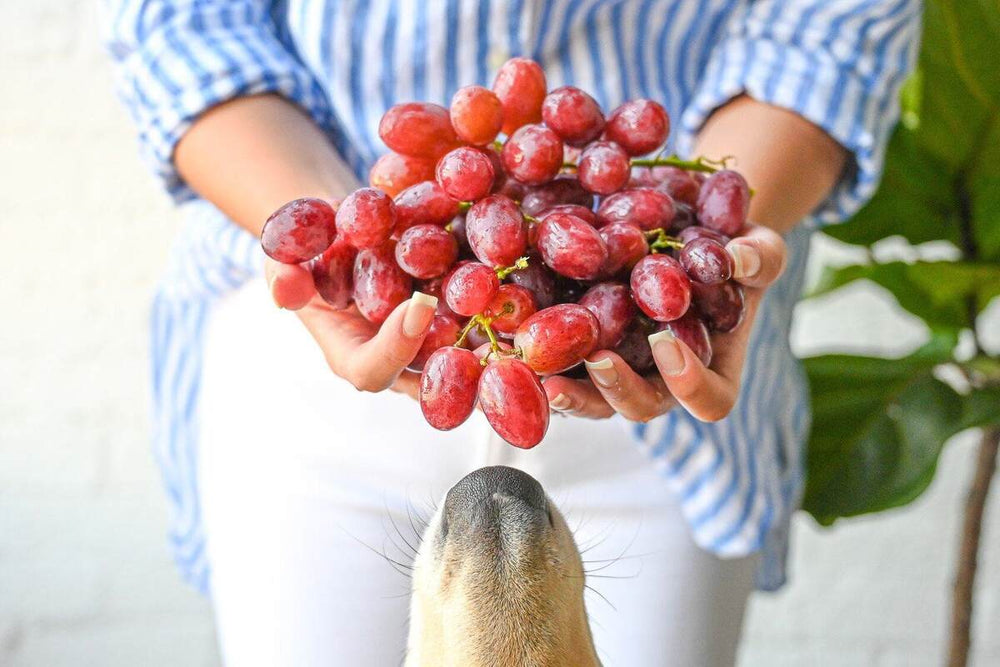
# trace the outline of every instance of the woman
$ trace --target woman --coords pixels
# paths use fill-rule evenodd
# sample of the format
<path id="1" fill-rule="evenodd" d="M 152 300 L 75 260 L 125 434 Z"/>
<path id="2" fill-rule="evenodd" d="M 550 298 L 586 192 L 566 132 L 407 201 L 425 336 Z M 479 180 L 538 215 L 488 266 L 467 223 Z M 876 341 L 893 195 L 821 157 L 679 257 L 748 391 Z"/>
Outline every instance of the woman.
<path id="1" fill-rule="evenodd" d="M 787 343 L 792 308 L 800 291 L 810 231 L 816 223 L 841 221 L 863 203 L 876 187 L 888 134 L 898 114 L 897 94 L 916 53 L 920 19 L 919 0 L 795 0 L 445 1 L 115 0 L 107 17 L 122 95 L 138 126 L 144 153 L 187 218 L 152 312 L 156 449 L 174 507 L 173 546 L 186 577 L 213 597 L 223 657 L 231 665 L 393 664 L 403 656 L 407 588 L 376 554 L 396 532 L 386 522 L 407 522 L 408 501 L 435 497 L 468 471 L 486 463 L 516 464 L 537 477 L 565 510 L 583 521 L 576 538 L 612 558 L 626 551 L 618 579 L 594 580 L 606 599 L 588 602 L 597 646 L 606 665 L 722 665 L 734 660 L 744 605 L 754 582 L 769 590 L 781 585 L 788 524 L 802 485 L 801 449 L 808 425 L 806 388 Z M 555 378 L 545 384 L 552 408 L 564 414 L 537 450 L 518 452 L 493 437 L 480 415 L 448 434 L 428 428 L 410 398 L 415 378 L 402 370 L 421 344 L 434 307 L 433 298 L 411 298 L 377 331 L 358 316 L 332 311 L 310 292 L 298 269 L 268 265 L 265 285 L 257 237 L 270 211 L 300 196 L 340 197 L 356 188 L 379 153 L 377 119 L 393 103 L 417 99 L 446 105 L 457 86 L 490 83 L 498 65 L 515 54 L 532 57 L 545 68 L 550 88 L 571 83 L 592 92 L 606 112 L 628 98 L 647 97 L 664 103 L 674 121 L 670 149 L 710 157 L 729 156 L 755 189 L 750 217 L 760 224 L 728 246 L 748 292 L 749 316 L 736 331 L 714 341 L 719 352 L 708 370 L 676 340 L 653 340 L 660 379 L 639 379 L 612 352 L 596 352 L 587 362 L 591 383 Z"/>

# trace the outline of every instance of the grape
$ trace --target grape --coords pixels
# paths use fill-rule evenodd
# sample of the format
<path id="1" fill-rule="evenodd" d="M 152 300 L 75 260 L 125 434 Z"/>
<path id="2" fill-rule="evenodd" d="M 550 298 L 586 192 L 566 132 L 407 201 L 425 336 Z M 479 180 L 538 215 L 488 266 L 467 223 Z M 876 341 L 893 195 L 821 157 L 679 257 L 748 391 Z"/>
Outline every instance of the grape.
<path id="1" fill-rule="evenodd" d="M 466 255 L 472 253 L 468 240 L 466 226 L 466 217 L 464 213 L 455 216 L 447 226 L 458 243 L 460 254 Z"/>
<path id="2" fill-rule="evenodd" d="M 673 165 L 663 165 L 651 168 L 650 173 L 655 186 L 667 193 L 675 200 L 682 202 L 692 207 L 696 206 L 700 185 L 687 171 Z"/>
<path id="3" fill-rule="evenodd" d="M 694 314 L 689 312 L 680 318 L 660 325 L 657 330 L 668 330 L 679 340 L 684 342 L 695 354 L 706 367 L 710 364 L 713 354 L 708 329 L 703 321 Z"/>
<path id="4" fill-rule="evenodd" d="M 457 321 L 462 317 L 452 311 L 444 298 L 442 292 L 445 277 L 437 277 L 417 283 L 416 289 L 424 293 L 437 298 L 436 314 L 441 315 L 445 315 Z"/>
<path id="5" fill-rule="evenodd" d="M 577 303 L 586 291 L 588 287 L 584 283 L 561 276 L 557 275 L 556 290 L 556 303 Z"/>
<path id="6" fill-rule="evenodd" d="M 491 342 L 484 330 L 481 326 L 475 324 L 468 332 L 464 344 L 466 347 L 472 350 L 478 350 L 483 346 L 490 346 Z"/>
<path id="7" fill-rule="evenodd" d="M 582 154 L 578 165 L 577 176 L 582 187 L 588 191 L 603 195 L 611 194 L 619 190 L 629 182 L 630 168 L 629 158 L 626 152 L 616 144 L 604 141 L 590 143 Z"/>
<path id="8" fill-rule="evenodd" d="M 546 125 L 556 132 L 565 142 L 573 146 L 583 146 L 597 138 L 605 126 L 604 116 L 598 104 L 589 94 L 578 88 L 571 86 L 563 86 L 552 91 L 543 99 L 542 116 Z"/>
<path id="9" fill-rule="evenodd" d="M 494 147 L 490 146 L 482 149 L 482 151 L 489 159 L 494 172 L 494 177 L 491 189 L 491 193 L 499 193 L 505 189 L 508 178 L 503 166 L 500 154 Z"/>
<path id="10" fill-rule="evenodd" d="M 650 345 L 648 341 L 648 335 L 652 332 L 643 325 L 638 318 L 626 329 L 622 340 L 614 350 L 637 374 L 644 374 L 652 370 L 655 364 Z"/>
<path id="11" fill-rule="evenodd" d="M 395 197 L 404 189 L 420 182 L 433 179 L 435 172 L 435 163 L 433 159 L 416 158 L 391 152 L 381 156 L 374 164 L 369 174 L 369 183 L 371 187 L 381 190 L 390 196 Z"/>
<path id="12" fill-rule="evenodd" d="M 588 209 L 592 209 L 594 199 L 593 195 L 584 189 L 576 178 L 572 176 L 560 176 L 546 184 L 529 189 L 519 197 L 511 197 L 520 200 L 523 212 L 528 215 L 537 216 L 556 205 L 579 205 Z"/>
<path id="13" fill-rule="evenodd" d="M 728 281 L 712 285 L 706 285 L 698 283 L 692 283 L 692 307 L 702 318 L 710 329 L 716 332 L 725 333 L 734 330 L 741 322 L 745 313 L 745 307 L 743 287 L 733 282 Z"/>
<path id="14" fill-rule="evenodd" d="M 508 175 L 527 185 L 537 185 L 549 182 L 556 177 L 562 167 L 563 153 L 562 143 L 557 134 L 542 124 L 523 125 L 513 133 L 504 145 L 501 154 L 502 163 Z"/>
<path id="15" fill-rule="evenodd" d="M 536 305 L 532 292 L 526 288 L 515 284 L 502 284 L 491 302 L 483 312 L 485 316 L 493 318 L 490 326 L 496 334 L 506 337 L 512 337 L 517 329 L 523 321 L 536 312 Z"/>
<path id="16" fill-rule="evenodd" d="M 480 361 L 487 360 L 487 359 L 493 351 L 492 342 L 487 339 L 485 342 L 473 348 L 473 352 Z M 498 349 L 504 352 L 509 352 L 513 350 L 512 346 L 508 343 L 498 339 L 497 344 Z M 494 354 L 494 359 L 502 358 L 495 355 Z M 479 329 L 478 325 L 475 329 Z"/>
<path id="17" fill-rule="evenodd" d="M 601 236 L 596 229 L 582 219 L 566 213 L 553 213 L 545 218 L 538 226 L 537 247 L 545 263 L 559 274 L 579 280 L 588 280 L 597 276 L 608 257 L 608 250 Z"/>
<path id="18" fill-rule="evenodd" d="M 679 261 L 692 280 L 707 284 L 713 284 L 729 280 L 732 276 L 733 268 L 733 260 L 726 250 L 724 245 L 715 240 L 708 238 L 698 238 L 684 245 L 678 254 Z"/>
<path id="19" fill-rule="evenodd" d="M 691 301 L 691 283 L 680 264 L 673 258 L 663 254 L 647 255 L 636 264 L 632 271 L 630 280 L 633 298 L 642 311 L 651 318 L 659 322 L 666 322 L 679 318 L 687 311 Z"/>
<path id="20" fill-rule="evenodd" d="M 744 226 L 747 220 L 750 198 L 749 187 L 745 179 L 737 172 L 730 170 L 721 170 L 708 177 L 701 189 L 697 202 L 697 216 L 700 224 L 728 236 L 733 236 Z"/>
<path id="21" fill-rule="evenodd" d="M 510 136 L 521 126 L 532 123 L 537 123 L 542 120 L 541 106 L 548 90 L 544 73 L 538 64 L 526 58 L 512 58 L 505 62 L 499 69 L 492 88 L 494 92 L 501 102 L 503 109 L 503 122 L 502 131 Z"/>
<path id="22" fill-rule="evenodd" d="M 396 221 L 396 211 L 392 199 L 384 193 L 373 188 L 361 188 L 348 195 L 341 203 L 336 214 L 336 228 L 340 236 L 357 248 L 375 248 L 385 243 L 391 237 Z"/>
<path id="23" fill-rule="evenodd" d="M 674 217 L 668 231 L 675 236 L 683 230 L 697 224 L 694 215 L 693 209 L 685 203 L 678 201 L 674 201 Z"/>
<path id="24" fill-rule="evenodd" d="M 528 267 L 515 271 L 508 276 L 508 281 L 528 289 L 533 295 L 537 308 L 547 308 L 556 302 L 556 283 L 554 275 L 543 263 L 540 257 L 536 255 L 528 255 Z"/>
<path id="25" fill-rule="evenodd" d="M 548 428 L 549 412 L 547 397 L 537 376 L 524 362 L 514 358 L 505 358 L 490 362 L 483 371 L 479 380 L 479 403 L 490 425 L 507 442 L 517 447 L 527 449 L 535 446 L 542 440 Z"/>
<path id="26" fill-rule="evenodd" d="M 669 134 L 670 122 L 666 110 L 659 104 L 651 100 L 640 99 L 626 102 L 613 111 L 607 122 L 604 134 L 607 139 L 616 143 L 631 156 L 643 155 L 656 149 L 665 142 Z"/>
<path id="27" fill-rule="evenodd" d="M 472 352 L 466 349 L 449 346 L 439 349 L 430 355 L 423 367 L 420 380 L 419 398 L 421 409 L 426 420 L 431 426 L 439 430 L 451 430 L 466 421 L 475 407 L 479 382 L 482 371 L 481 363 Z"/>
<path id="28" fill-rule="evenodd" d="M 553 213 L 559 213 L 570 214 L 585 221 L 593 226 L 596 226 L 596 214 L 589 208 L 575 204 L 560 204 L 544 210 L 538 217 L 541 220 Z"/>
<path id="29" fill-rule="evenodd" d="M 472 262 L 460 266 L 453 271 L 446 280 L 443 289 L 446 301 L 452 310 L 460 315 L 468 317 L 478 314 L 485 310 L 496 294 L 499 288 L 499 282 L 493 269 L 483 264 Z"/>
<path id="30" fill-rule="evenodd" d="M 393 243 L 389 242 L 381 246 L 360 250 L 356 258 L 353 273 L 353 298 L 358 309 L 365 318 L 374 323 L 381 324 L 398 305 L 410 297 L 412 290 L 411 278 L 395 263 Z"/>
<path id="31" fill-rule="evenodd" d="M 527 244 L 527 232 L 521 212 L 513 201 L 502 195 L 491 195 L 473 205 L 466 214 L 465 228 L 469 244 L 473 252 L 480 261 L 489 266 L 496 267 L 505 267 L 513 264 L 525 251 Z"/>
<path id="32" fill-rule="evenodd" d="M 437 164 L 436 177 L 439 184 L 450 197 L 460 201 L 475 201 L 489 194 L 494 181 L 494 169 L 490 160 L 484 152 L 472 147 L 460 147 L 446 154 Z"/>
<path id="33" fill-rule="evenodd" d="M 696 239 L 702 238 L 706 238 L 714 240 L 724 245 L 728 243 L 730 239 L 716 231 L 702 226 L 695 225 L 682 229 L 676 238 L 685 244 L 689 243 Z"/>
<path id="34" fill-rule="evenodd" d="M 436 104 L 412 102 L 393 106 L 382 117 L 378 129 L 380 138 L 392 151 L 413 157 L 436 160 L 453 148 L 459 143 L 451 124 L 448 110 Z"/>
<path id="35" fill-rule="evenodd" d="M 333 308 L 339 310 L 345 309 L 350 305 L 353 291 L 353 273 L 357 250 L 343 239 L 337 239 L 323 254 L 313 260 L 310 267 L 317 293 Z"/>
<path id="36" fill-rule="evenodd" d="M 492 142 L 500 131 L 503 124 L 503 107 L 499 98 L 489 89 L 476 85 L 471 85 L 459 89 L 453 96 L 450 106 L 450 119 L 456 134 L 461 140 L 473 145 L 484 146 Z"/>
<path id="37" fill-rule="evenodd" d="M 579 304 L 585 307 L 593 313 L 597 319 L 600 326 L 600 332 L 595 349 L 612 349 L 620 342 L 628 325 L 632 320 L 635 313 L 635 308 L 627 286 L 620 283 L 606 282 L 594 285 L 579 299 Z"/>
<path id="38" fill-rule="evenodd" d="M 434 224 L 442 227 L 448 224 L 459 212 L 458 202 L 449 196 L 435 181 L 431 180 L 416 184 L 406 189 L 396 196 L 394 201 L 397 219 L 396 228 L 397 233 L 401 233 L 411 227 L 421 224 Z"/>
<path id="39" fill-rule="evenodd" d="M 639 187 L 624 190 L 616 193 L 603 200 L 596 214 L 599 226 L 617 222 L 628 222 L 637 226 L 644 231 L 668 227 L 674 216 L 674 204 L 669 195 L 656 189 L 645 187 Z"/>
<path id="40" fill-rule="evenodd" d="M 513 178 L 509 178 L 505 176 L 505 181 L 502 186 L 498 189 L 496 193 L 507 197 L 515 201 L 523 201 L 531 188 Z M 501 165 L 500 174 L 506 174 Z M 531 213 L 525 209 L 525 213 Z"/>
<path id="41" fill-rule="evenodd" d="M 644 234 L 638 227 L 629 223 L 619 222 L 606 225 L 599 230 L 599 234 L 604 241 L 608 250 L 608 257 L 601 269 L 601 274 L 607 276 L 613 276 L 623 269 L 631 270 L 635 264 L 649 253 L 649 246 Z"/>
<path id="42" fill-rule="evenodd" d="M 320 199 L 312 198 L 304 198 L 292 201 L 282 206 L 269 217 L 261 232 L 261 244 L 266 254 L 277 261 L 288 264 L 295 264 L 307 261 L 324 252 L 336 238 L 335 209 L 328 203 Z"/>
<path id="43" fill-rule="evenodd" d="M 440 227 L 433 225 L 424 224 L 409 228 L 401 235 L 395 249 L 395 257 L 398 264 L 404 271 L 415 278 L 428 279 L 443 275 L 456 261 L 458 254 L 458 242 L 452 234 Z"/>
<path id="44" fill-rule="evenodd" d="M 460 333 L 461 327 L 456 319 L 447 315 L 435 314 L 419 351 L 412 361 L 407 365 L 407 369 L 418 372 L 422 370 L 430 356 L 437 350 L 444 347 L 453 345 L 457 340 Z"/>
<path id="45" fill-rule="evenodd" d="M 600 325 L 593 313 L 585 307 L 574 303 L 561 303 L 537 312 L 522 323 L 515 333 L 514 346 L 521 350 L 524 361 L 537 373 L 545 375 L 560 373 L 582 362 L 585 357 L 593 351 L 600 337 Z"/>

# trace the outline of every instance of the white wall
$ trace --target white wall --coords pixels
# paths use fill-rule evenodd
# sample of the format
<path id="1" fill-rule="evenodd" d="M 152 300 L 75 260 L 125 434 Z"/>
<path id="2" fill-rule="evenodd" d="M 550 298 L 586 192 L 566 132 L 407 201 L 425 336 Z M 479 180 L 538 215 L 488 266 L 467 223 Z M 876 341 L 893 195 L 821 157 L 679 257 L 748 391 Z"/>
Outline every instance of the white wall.
<path id="1" fill-rule="evenodd" d="M 97 45 L 93 6 L 78 0 L 4 1 L 0 6 L 0 250 L 5 263 L 0 293 L 0 666 L 217 665 L 209 605 L 178 582 L 163 543 L 165 507 L 147 445 L 145 321 L 148 295 L 158 275 L 175 223 L 168 204 L 139 164 L 128 121 L 112 97 L 107 63 Z M 970 437 L 950 445 L 931 492 L 909 509 L 820 531 L 804 516 L 796 526 L 791 585 L 778 595 L 757 597 L 752 604 L 741 665 L 831 665 L 885 667 L 940 664 L 958 515 L 973 449 Z M 890 306 L 876 296 L 861 294 L 803 308 L 796 337 L 800 341 L 834 340 L 868 326 L 886 345 L 904 345 L 920 336 L 913 328 L 888 326 Z M 976 618 L 977 665 L 1000 664 L 1000 492 L 990 502 Z"/>

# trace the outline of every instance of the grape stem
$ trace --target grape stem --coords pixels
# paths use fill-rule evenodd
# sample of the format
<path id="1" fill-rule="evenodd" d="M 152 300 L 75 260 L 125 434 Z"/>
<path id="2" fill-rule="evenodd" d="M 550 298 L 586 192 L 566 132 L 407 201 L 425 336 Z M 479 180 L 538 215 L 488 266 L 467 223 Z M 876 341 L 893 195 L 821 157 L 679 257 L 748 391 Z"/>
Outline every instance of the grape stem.
<path id="1" fill-rule="evenodd" d="M 460 201 L 458 205 L 459 212 L 466 212 L 473 206 L 474 202 L 468 201 Z"/>
<path id="2" fill-rule="evenodd" d="M 498 280 L 503 280 L 513 272 L 527 268 L 529 263 L 529 260 L 527 256 L 522 256 L 515 261 L 511 266 L 505 267 L 496 267 L 495 270 Z"/>
<path id="3" fill-rule="evenodd" d="M 678 249 L 683 248 L 685 244 L 679 239 L 675 237 L 669 236 L 663 228 L 656 229 L 644 232 L 648 242 L 651 251 L 658 252 L 669 249 Z"/>
<path id="4" fill-rule="evenodd" d="M 667 157 L 659 157 L 647 159 L 630 159 L 630 165 L 634 167 L 674 166 L 689 171 L 695 171 L 707 173 L 714 173 L 726 167 L 728 161 L 732 159 L 732 155 L 715 160 L 700 156 L 693 160 L 685 160 L 676 155 L 671 155 Z M 571 162 L 563 162 L 563 168 L 574 170 L 578 168 L 578 164 Z"/>

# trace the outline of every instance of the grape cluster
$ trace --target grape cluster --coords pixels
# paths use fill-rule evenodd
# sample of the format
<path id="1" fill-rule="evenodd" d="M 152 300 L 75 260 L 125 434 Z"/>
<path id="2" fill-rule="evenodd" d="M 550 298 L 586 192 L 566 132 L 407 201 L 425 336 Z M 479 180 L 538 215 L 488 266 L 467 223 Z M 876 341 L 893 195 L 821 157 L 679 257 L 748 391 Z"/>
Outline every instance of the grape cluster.
<path id="1" fill-rule="evenodd" d="M 422 348 L 408 368 L 421 372 L 420 403 L 425 418 L 435 429 L 453 429 L 465 421 L 478 404 L 495 430 L 514 446 L 529 448 L 541 441 L 548 426 L 549 408 L 539 376 L 575 372 L 586 356 L 599 349 L 615 350 L 638 374 L 654 370 L 647 335 L 668 329 L 709 365 L 712 357 L 711 333 L 734 330 L 745 313 L 742 288 L 732 280 L 733 262 L 724 245 L 745 226 L 751 191 L 740 174 L 703 159 L 687 161 L 672 157 L 641 158 L 665 145 L 671 125 L 663 106 L 645 98 L 626 102 L 606 117 L 594 99 L 581 89 L 567 85 L 548 92 L 544 73 L 534 61 L 516 57 L 501 66 L 492 90 L 476 85 L 458 90 L 449 109 L 424 102 L 393 106 L 382 118 L 378 132 L 390 151 L 372 167 L 369 184 L 337 202 L 303 198 L 286 204 L 269 218 L 262 232 L 262 247 L 275 261 L 308 265 L 320 296 L 335 309 L 354 308 L 368 320 L 379 324 L 416 289 L 439 298 L 437 310 Z"/>

